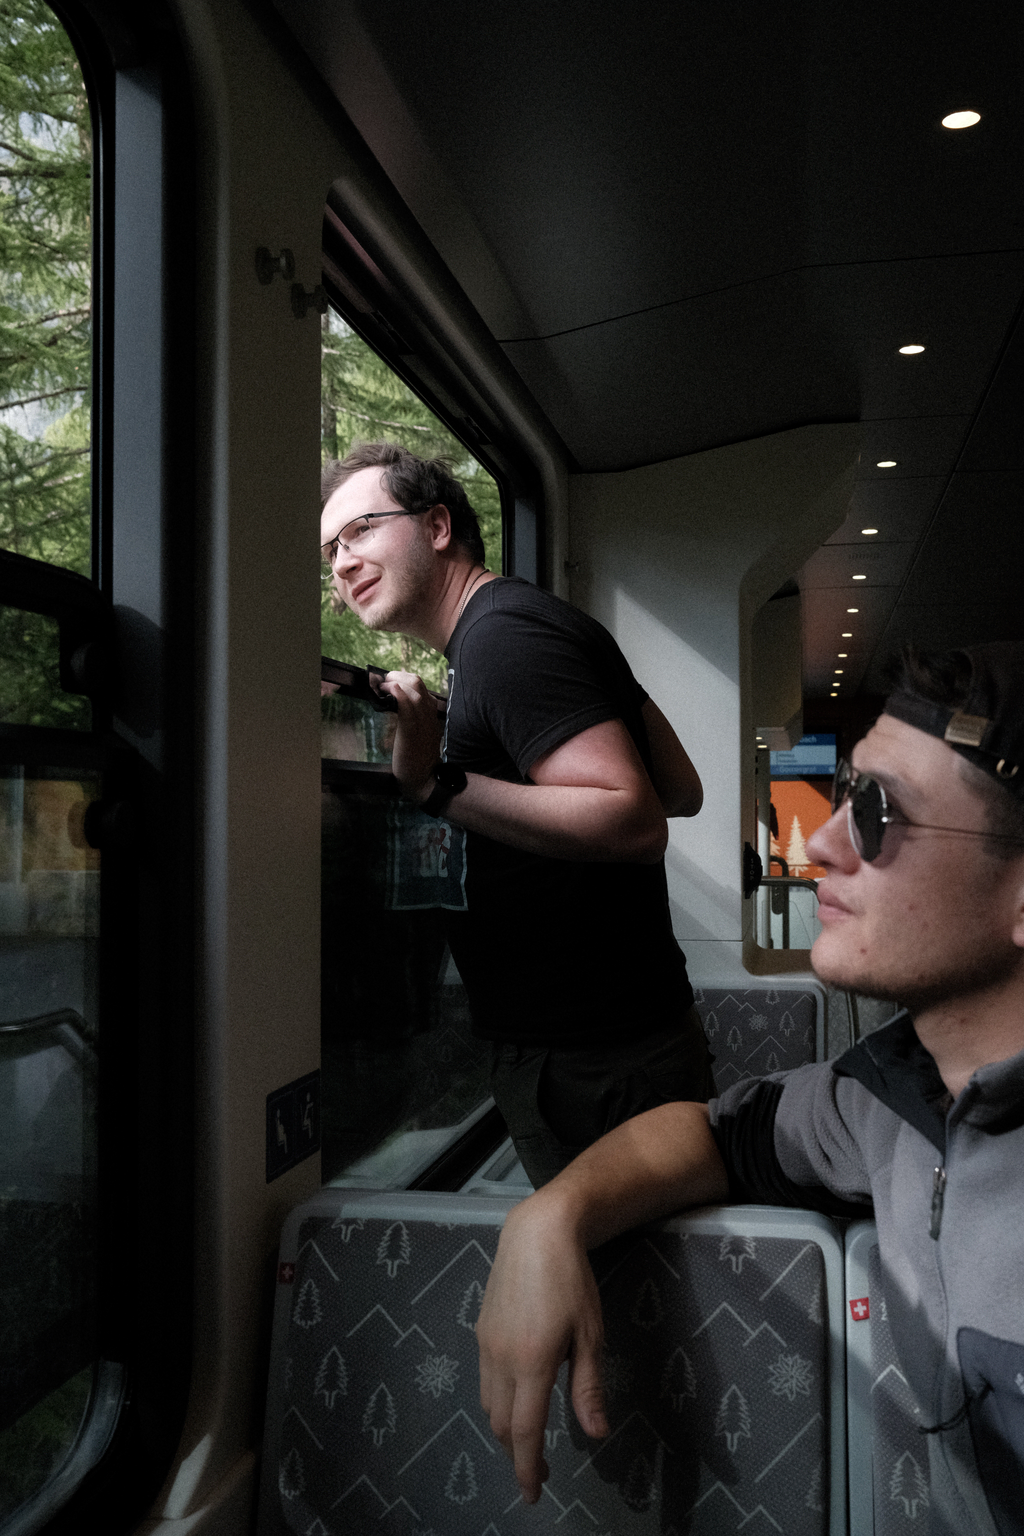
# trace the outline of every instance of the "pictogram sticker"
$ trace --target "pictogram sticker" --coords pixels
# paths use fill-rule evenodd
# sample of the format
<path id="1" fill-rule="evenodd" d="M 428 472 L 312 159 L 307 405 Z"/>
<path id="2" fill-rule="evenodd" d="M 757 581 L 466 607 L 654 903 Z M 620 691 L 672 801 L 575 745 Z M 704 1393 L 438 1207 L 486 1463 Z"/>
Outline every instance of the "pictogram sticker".
<path id="1" fill-rule="evenodd" d="M 266 1101 L 266 1179 L 268 1183 L 320 1149 L 320 1074 L 317 1070 L 269 1094 Z"/>
<path id="2" fill-rule="evenodd" d="M 869 1320 L 869 1297 L 865 1297 L 850 1300 L 849 1304 L 852 1317 L 855 1322 Z"/>

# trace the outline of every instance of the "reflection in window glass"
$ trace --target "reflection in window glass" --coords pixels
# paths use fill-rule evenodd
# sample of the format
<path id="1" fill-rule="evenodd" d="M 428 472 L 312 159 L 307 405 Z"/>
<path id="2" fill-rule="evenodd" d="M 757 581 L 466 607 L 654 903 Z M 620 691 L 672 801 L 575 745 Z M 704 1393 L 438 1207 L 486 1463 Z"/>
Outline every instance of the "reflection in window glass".
<path id="1" fill-rule="evenodd" d="M 462 831 L 396 800 L 323 789 L 322 964 L 323 1175 L 325 1182 L 401 1187 L 450 1142 L 458 1126 L 487 1100 L 488 1047 L 472 1037 L 466 995 L 446 950 L 443 909 L 464 906 L 465 849 Z"/>
<path id="2" fill-rule="evenodd" d="M 96 1361 L 96 1177 L 97 1027 L 96 996 L 99 920 L 99 854 L 84 842 L 85 809 L 100 793 L 99 775 L 6 766 L 0 770 L 0 1250 L 4 1255 L 0 1310 L 0 1518 L 46 1483 L 77 1439 Z"/>
<path id="3" fill-rule="evenodd" d="M 59 677 L 59 633 L 57 619 L 0 605 L 0 723 L 87 730 L 91 729 L 91 703 L 85 696 L 62 693 Z"/>
<path id="4" fill-rule="evenodd" d="M 42 0 L 11 0 L 0 8 L 0 224 L 3 258 L 0 267 L 0 547 L 89 575 L 91 566 L 90 499 L 91 119 L 80 67 L 65 30 Z"/>
<path id="5" fill-rule="evenodd" d="M 376 711 L 368 702 L 339 693 L 333 684 L 321 682 L 321 758 L 352 762 L 384 764 L 390 762 L 396 719 L 395 714 Z"/>
<path id="6" fill-rule="evenodd" d="M 496 482 L 428 408 L 335 312 L 329 309 L 322 320 L 322 399 L 321 432 L 323 458 L 343 458 L 357 442 L 390 440 L 423 457 L 448 456 L 480 521 L 488 568 L 502 570 L 502 539 L 500 493 Z M 417 671 L 432 689 L 446 691 L 448 666 L 441 654 L 406 637 L 369 631 L 343 606 L 325 572 L 322 588 L 322 654 L 340 660 Z"/>

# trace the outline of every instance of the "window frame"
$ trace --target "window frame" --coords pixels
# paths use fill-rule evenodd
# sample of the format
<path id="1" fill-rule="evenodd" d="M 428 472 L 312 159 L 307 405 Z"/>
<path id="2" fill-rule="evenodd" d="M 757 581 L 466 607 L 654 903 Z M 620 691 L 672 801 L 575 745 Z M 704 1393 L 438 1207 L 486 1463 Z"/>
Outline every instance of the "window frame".
<path id="1" fill-rule="evenodd" d="M 192 1038 L 184 1022 L 194 1014 L 193 914 L 195 811 L 188 764 L 194 719 L 193 525 L 192 262 L 169 254 L 169 231 L 194 228 L 193 129 L 186 62 L 171 15 L 160 2 L 130 16 L 113 0 L 47 0 L 78 55 L 92 116 L 92 578 L 7 554 L 0 571 L 5 601 L 59 619 L 62 687 L 89 693 L 95 706 L 91 733 L 11 726 L 0 731 L 0 753 L 21 760 L 103 758 L 105 800 L 127 805 L 127 822 L 103 842 L 99 983 L 102 1054 L 98 1101 L 98 1364 L 88 1408 L 72 1449 L 44 1487 L 9 1517 L 10 1532 L 71 1536 L 89 1522 L 111 1532 L 130 1529 L 148 1510 L 177 1451 L 191 1385 L 193 1253 Z M 152 708 L 151 677 L 131 668 L 132 616 L 159 612 L 148 659 L 163 682 Z M 159 827 L 167 856 L 155 875 L 146 840 Z M 142 409 L 160 426 L 155 441 L 131 436 Z M 131 323 L 148 314 L 149 334 L 135 335 Z M 172 525 L 165 512 L 173 497 L 178 515 Z M 171 646 L 179 665 L 162 665 Z M 93 648 L 83 672 L 81 646 Z M 140 472 L 151 495 L 138 495 Z"/>

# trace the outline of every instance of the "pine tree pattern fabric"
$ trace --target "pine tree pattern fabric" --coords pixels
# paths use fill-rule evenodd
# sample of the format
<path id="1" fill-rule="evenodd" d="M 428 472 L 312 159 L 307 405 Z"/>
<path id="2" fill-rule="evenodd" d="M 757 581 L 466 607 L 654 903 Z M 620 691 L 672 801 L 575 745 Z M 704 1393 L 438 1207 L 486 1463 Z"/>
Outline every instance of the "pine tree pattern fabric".
<path id="1" fill-rule="evenodd" d="M 876 1244 L 871 1250 L 868 1263 L 872 1369 L 874 1529 L 878 1536 L 904 1536 L 928 1529 L 929 1491 L 928 1442 L 918 1427 L 923 1423 L 920 1407 L 899 1365 L 888 1320 L 882 1284 L 879 1250 Z"/>
<path id="2" fill-rule="evenodd" d="M 817 1052 L 817 996 L 812 992 L 789 989 L 730 989 L 708 987 L 695 989 L 694 998 L 714 1058 L 713 1073 L 718 1094 L 743 1079 L 762 1076 L 814 1062 Z"/>
<path id="3" fill-rule="evenodd" d="M 367 1197 L 354 1220 L 352 1197 L 332 1190 L 318 1197 L 315 1215 L 293 1218 L 294 1277 L 281 1284 L 272 1368 L 276 1423 L 267 1423 L 268 1476 L 273 1476 L 273 1509 L 263 1508 L 261 1536 L 382 1532 L 403 1536 L 431 1530 L 454 1536 L 514 1536 L 549 1528 L 595 1536 L 712 1536 L 743 1523 L 792 1536 L 824 1536 L 829 1520 L 829 1309 L 821 1233 L 839 1248 L 825 1219 L 796 1212 L 771 1213 L 773 1237 L 732 1224 L 709 1234 L 687 1218 L 620 1239 L 594 1256 L 608 1323 L 605 1369 L 612 1433 L 605 1443 L 585 1441 L 570 1407 L 564 1369 L 553 1395 L 545 1442 L 552 1475 L 538 1509 L 526 1508 L 479 1405 L 476 1345 L 472 1330 L 506 1208 L 501 1202 L 432 1196 L 432 1210 L 453 1208 L 450 1220 L 409 1219 L 410 1197 Z M 465 1206 L 475 1207 L 476 1220 L 457 1219 Z"/>

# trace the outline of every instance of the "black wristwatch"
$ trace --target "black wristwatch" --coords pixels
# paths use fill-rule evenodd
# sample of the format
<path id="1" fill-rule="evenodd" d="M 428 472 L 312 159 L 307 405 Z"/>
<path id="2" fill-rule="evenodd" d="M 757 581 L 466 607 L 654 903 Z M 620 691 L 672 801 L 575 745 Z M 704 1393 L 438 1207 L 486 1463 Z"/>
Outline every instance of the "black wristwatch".
<path id="1" fill-rule="evenodd" d="M 467 776 L 465 770 L 440 760 L 434 767 L 435 786 L 426 801 L 420 805 L 420 809 L 430 816 L 436 818 L 441 816 L 452 798 L 467 787 Z"/>

